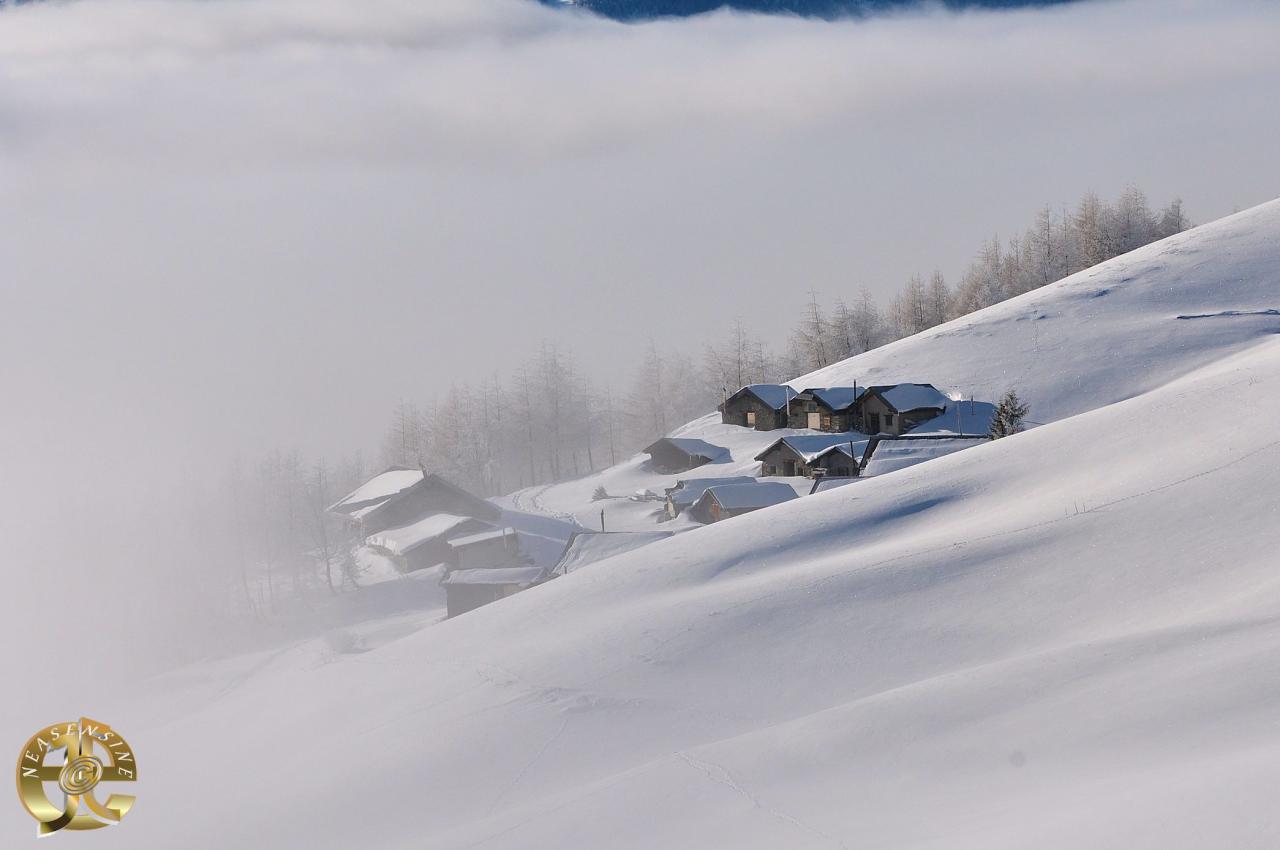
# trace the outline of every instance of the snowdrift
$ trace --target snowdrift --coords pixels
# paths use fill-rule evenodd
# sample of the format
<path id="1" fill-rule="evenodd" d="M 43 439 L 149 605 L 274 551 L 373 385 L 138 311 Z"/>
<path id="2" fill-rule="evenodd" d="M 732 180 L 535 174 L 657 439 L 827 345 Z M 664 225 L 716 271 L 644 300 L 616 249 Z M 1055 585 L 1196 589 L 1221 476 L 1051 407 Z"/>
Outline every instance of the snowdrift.
<path id="1" fill-rule="evenodd" d="M 1053 286 L 796 381 L 795 386 L 921 380 L 986 398 L 1016 386 L 1043 428 L 660 541 L 461 617 L 356 654 L 332 653 L 316 642 L 182 671 L 152 683 L 148 693 L 94 709 L 129 733 L 142 769 L 136 813 L 92 840 L 103 847 L 184 848 L 888 848 L 1273 847 L 1280 837 L 1271 797 L 1280 775 L 1280 581 L 1275 551 L 1280 520 L 1280 317 L 1264 312 L 1280 306 L 1280 203 L 1272 203 L 1138 251 Z"/>

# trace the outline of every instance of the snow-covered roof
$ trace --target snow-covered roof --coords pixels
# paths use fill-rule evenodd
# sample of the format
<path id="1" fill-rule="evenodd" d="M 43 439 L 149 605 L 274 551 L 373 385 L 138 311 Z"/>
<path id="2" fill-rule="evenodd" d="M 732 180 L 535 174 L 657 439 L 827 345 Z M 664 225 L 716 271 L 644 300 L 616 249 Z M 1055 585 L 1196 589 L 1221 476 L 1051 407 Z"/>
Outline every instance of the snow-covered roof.
<path id="1" fill-rule="evenodd" d="M 868 441 L 864 435 L 854 432 L 841 433 L 793 435 L 781 438 L 755 457 L 756 460 L 761 460 L 781 444 L 785 444 L 808 463 L 834 447 L 843 446 L 846 453 L 852 456 L 860 456 Z M 851 452 L 848 446 L 851 442 L 854 448 Z"/>
<path id="2" fill-rule="evenodd" d="M 860 478 L 845 476 L 838 476 L 836 477 L 820 477 L 815 479 L 810 494 L 820 493 L 850 484 L 858 482 Z"/>
<path id="3" fill-rule="evenodd" d="M 987 402 L 968 400 L 950 402 L 945 411 L 934 418 L 922 423 L 911 431 L 912 435 L 936 433 L 951 433 L 969 435 L 981 435 L 989 432 L 995 415 L 995 405 Z"/>
<path id="4" fill-rule="evenodd" d="M 755 384 L 743 387 L 732 397 L 736 397 L 744 392 L 748 392 L 754 395 L 761 401 L 775 410 L 783 410 L 797 393 L 792 387 L 786 385 L 772 384 Z"/>
<path id="5" fill-rule="evenodd" d="M 695 438 L 669 437 L 663 437 L 644 449 L 645 453 L 650 453 L 662 443 L 669 444 L 688 455 L 705 457 L 709 461 L 716 460 L 729 454 L 729 450 L 723 447 L 714 445 L 703 440 Z"/>
<path id="6" fill-rule="evenodd" d="M 732 509 L 763 508 L 798 498 L 795 490 L 791 485 L 779 482 L 755 482 L 748 484 L 734 484 L 717 486 L 708 489 L 704 497 L 714 498 L 722 508 Z"/>
<path id="7" fill-rule="evenodd" d="M 827 388 L 809 388 L 803 391 L 810 394 L 834 411 L 842 411 L 848 409 L 866 391 L 866 387 L 829 387 Z"/>
<path id="8" fill-rule="evenodd" d="M 925 408 L 944 408 L 951 402 L 950 398 L 930 384 L 907 384 L 875 388 L 878 394 L 899 413 Z"/>
<path id="9" fill-rule="evenodd" d="M 678 481 L 676 487 L 667 492 L 668 497 L 674 505 L 687 507 L 697 501 L 709 487 L 733 484 L 749 484 L 755 482 L 755 478 L 748 476 L 732 476 L 734 477 L 687 479 Z"/>
<path id="10" fill-rule="evenodd" d="M 862 472 L 863 476 L 875 476 L 902 469 L 939 457 L 987 443 L 987 439 L 982 437 L 956 438 L 949 437 L 942 439 L 905 439 L 885 440 L 880 442 L 868 460 Z"/>
<path id="11" fill-rule="evenodd" d="M 399 467 L 393 467 L 371 478 L 332 506 L 327 510 L 350 514 L 352 509 L 366 506 L 366 503 L 384 501 L 422 480 L 423 476 L 422 470 Z"/>
<path id="12" fill-rule="evenodd" d="M 345 511 L 339 511 L 347 514 L 352 520 L 359 520 L 386 504 L 390 497 L 372 502 L 367 504 L 363 507 L 353 510 L 348 513 Z"/>
<path id="13" fill-rule="evenodd" d="M 636 532 L 579 533 L 572 539 L 554 570 L 556 574 L 565 575 L 590 564 L 639 548 L 672 536 L 675 532 L 665 531 Z"/>
<path id="14" fill-rule="evenodd" d="M 454 549 L 464 548 L 468 546 L 479 544 L 493 540 L 502 539 L 509 536 L 516 536 L 516 532 L 509 528 L 503 528 L 471 534 L 454 538 L 449 541 L 450 547 Z"/>
<path id="15" fill-rule="evenodd" d="M 417 547 L 450 531 L 465 523 L 478 521 L 473 518 L 444 513 L 436 513 L 408 525 L 384 530 L 366 538 L 366 544 L 384 549 L 394 554 L 403 555 Z"/>
<path id="16" fill-rule="evenodd" d="M 498 585 L 528 585 L 536 583 L 546 576 L 546 570 L 540 567 L 530 566 L 528 567 L 519 567 L 455 570 L 448 573 L 441 583 L 447 585 L 493 586 Z"/>
<path id="17" fill-rule="evenodd" d="M 840 453 L 852 459 L 859 460 L 864 452 L 867 442 L 863 441 L 861 442 L 856 442 L 851 445 L 847 442 L 838 444 L 831 446 L 815 455 L 810 459 L 815 461 L 831 453 Z"/>

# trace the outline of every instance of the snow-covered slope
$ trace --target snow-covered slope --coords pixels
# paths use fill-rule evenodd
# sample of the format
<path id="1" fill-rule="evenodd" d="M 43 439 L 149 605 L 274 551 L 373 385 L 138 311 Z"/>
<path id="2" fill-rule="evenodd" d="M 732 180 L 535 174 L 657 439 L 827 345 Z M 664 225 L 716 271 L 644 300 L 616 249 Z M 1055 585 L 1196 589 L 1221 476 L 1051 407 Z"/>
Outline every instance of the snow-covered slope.
<path id="1" fill-rule="evenodd" d="M 942 422 L 920 429 L 984 432 L 990 421 L 990 403 L 1012 388 L 1030 405 L 1029 420 L 1042 424 L 1111 404 L 1157 387 L 1199 365 L 1248 345 L 1261 335 L 1280 331 L 1280 248 L 1280 200 L 1154 244 L 1046 287 L 794 380 L 794 388 L 928 382 L 957 398 L 977 398 L 977 416 L 950 410 Z M 641 454 L 603 472 L 573 481 L 522 491 L 506 503 L 574 518 L 587 527 L 596 528 L 601 507 L 614 518 L 609 527 L 630 530 L 654 528 L 655 505 L 591 502 L 598 485 L 617 497 L 648 487 L 658 492 L 679 478 L 756 474 L 760 466 L 751 459 L 779 437 L 801 431 L 758 432 L 722 424 L 715 414 L 678 428 L 672 435 L 697 438 L 731 449 L 732 461 L 706 466 L 678 476 L 656 474 L 646 469 Z M 1213 428 L 1208 415 L 1190 427 Z"/>
<path id="2" fill-rule="evenodd" d="M 1280 769 L 1280 583 L 1274 558 L 1280 515 L 1280 315 L 1218 316 L 1280 307 L 1280 204 L 1269 204 L 839 368 L 957 386 L 970 368 L 993 389 L 1017 385 L 1046 427 L 658 542 L 361 654 L 332 656 L 316 641 L 273 654 L 182 671 L 97 712 L 128 732 L 144 772 L 136 810 L 121 827 L 93 837 L 101 847 L 183 847 L 436 848 L 1130 848 L 1275 847 L 1280 827 L 1270 800 Z"/>

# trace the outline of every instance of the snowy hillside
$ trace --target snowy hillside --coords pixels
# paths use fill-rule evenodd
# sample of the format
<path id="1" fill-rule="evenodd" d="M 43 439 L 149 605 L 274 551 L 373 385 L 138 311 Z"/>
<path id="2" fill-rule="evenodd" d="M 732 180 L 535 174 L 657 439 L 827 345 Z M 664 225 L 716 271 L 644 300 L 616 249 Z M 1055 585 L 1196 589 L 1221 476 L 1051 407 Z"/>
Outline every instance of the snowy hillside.
<path id="1" fill-rule="evenodd" d="M 1032 421 L 1050 422 L 1119 401 L 1163 385 L 1203 363 L 1255 342 L 1261 334 L 1280 332 L 1280 245 L 1280 202 L 1273 202 L 1157 242 L 1051 285 L 794 380 L 793 386 L 827 386 L 858 381 L 861 385 L 925 380 L 964 397 L 995 399 L 1012 387 L 1030 404 Z"/>
<path id="2" fill-rule="evenodd" d="M 1138 395 L 1280 329 L 1280 264 L 1275 236 L 1280 230 L 1280 202 L 1274 202 L 1154 244 L 1049 286 L 793 380 L 794 388 L 929 382 L 956 398 L 994 401 L 1012 387 L 1030 406 L 1029 420 L 1044 424 Z M 616 497 L 647 488 L 659 493 L 677 479 L 757 474 L 755 455 L 782 436 L 807 432 L 780 430 L 761 432 L 721 424 L 719 416 L 709 415 L 673 432 L 673 436 L 698 438 L 729 449 L 733 457 L 676 476 L 647 471 L 639 455 L 609 470 L 574 481 L 522 491 L 504 504 L 573 518 L 594 529 L 602 506 L 610 517 L 610 528 L 633 530 L 654 528 L 654 504 L 594 503 L 590 497 L 598 485 Z M 975 431 L 986 431 L 988 412 L 966 420 L 954 408 L 942 420 L 919 430 Z"/>
<path id="3" fill-rule="evenodd" d="M 319 640 L 179 672 L 118 703 L 94 706 L 99 715 L 125 719 L 143 771 L 136 814 L 92 839 L 100 847 L 182 847 L 497 848 L 1132 848 L 1275 847 L 1280 831 L 1271 800 L 1280 772 L 1280 590 L 1275 553 L 1280 511 L 1280 203 L 1272 203 L 1158 244 L 1047 288 L 796 381 L 795 386 L 918 380 L 989 399 L 1012 385 L 1032 403 L 1031 418 L 1048 424 L 1026 433 L 656 542 L 449 621 L 353 654 L 336 654 Z M 701 420 L 685 431 L 715 444 L 720 424 Z M 192 730 L 205 741 L 192 797 Z M 636 480 L 627 464 L 606 474 L 622 489 Z"/>

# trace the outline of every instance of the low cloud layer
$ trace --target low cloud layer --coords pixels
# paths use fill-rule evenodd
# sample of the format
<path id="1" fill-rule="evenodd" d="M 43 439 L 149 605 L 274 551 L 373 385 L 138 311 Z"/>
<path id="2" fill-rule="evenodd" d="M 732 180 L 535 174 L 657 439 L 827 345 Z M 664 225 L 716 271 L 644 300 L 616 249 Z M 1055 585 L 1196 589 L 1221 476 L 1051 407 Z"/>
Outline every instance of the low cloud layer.
<path id="1" fill-rule="evenodd" d="M 1280 195 L 1274 152 L 1280 6 L 1259 0 L 1116 0 L 1033 11 L 953 14 L 936 9 L 874 20 L 829 22 L 720 13 L 691 20 L 624 25 L 518 0 L 319 0 L 79 0 L 0 10 L 0 354 L 5 360 L 0 456 L 8 483 L 0 529 L 9 551 L 33 551 L 36 592 L 49 589 L 45 570 L 90 570 L 57 554 L 89 551 L 111 531 L 136 543 L 134 527 L 173 492 L 205 477 L 231 453 L 281 445 L 331 453 L 373 443 L 396 397 L 424 398 L 453 382 L 507 370 L 546 337 L 590 356 L 600 380 L 618 380 L 647 338 L 695 353 L 736 316 L 760 332 L 788 326 L 810 288 L 832 298 L 866 286 L 885 294 L 916 271 L 958 272 L 979 240 L 1021 226 L 1040 205 L 1139 183 L 1161 204 L 1178 192 L 1199 221 Z"/>
<path id="2" fill-rule="evenodd" d="M 177 0 L 106 0 L 94 3 L 44 4 L 7 12 L 0 45 L 6 149 L 30 156 L 41 150 L 61 161 L 92 141 L 95 154 L 149 170 L 297 165 L 299 160 L 378 166 L 456 163 L 526 166 L 540 160 L 569 160 L 590 152 L 623 152 L 664 140 L 730 133 L 789 137 L 839 128 L 854 143 L 859 125 L 925 118 L 934 109 L 949 121 L 968 111 L 976 119 L 1003 103 L 1007 116 L 992 131 L 1016 129 L 1018 112 L 1041 102 L 1075 108 L 1092 98 L 1121 124 L 1136 100 L 1256 85 L 1275 69 L 1273 42 L 1279 15 L 1263 2 L 1114 2 L 1015 12 L 952 14 L 935 10 L 866 21 L 832 22 L 728 13 L 627 26 L 517 0 L 476 0 L 422 4 L 383 0 L 360 4 L 290 0 L 196 3 Z"/>

